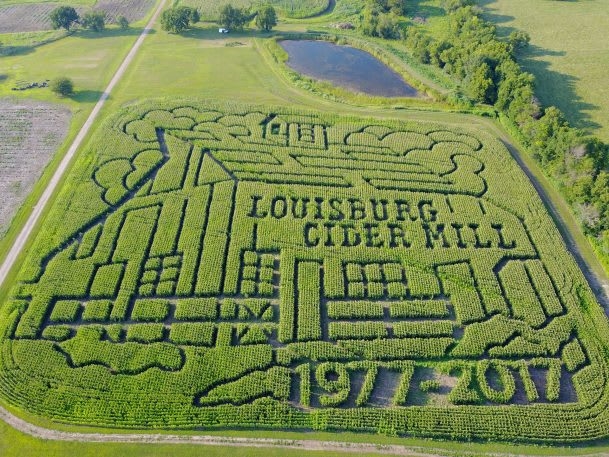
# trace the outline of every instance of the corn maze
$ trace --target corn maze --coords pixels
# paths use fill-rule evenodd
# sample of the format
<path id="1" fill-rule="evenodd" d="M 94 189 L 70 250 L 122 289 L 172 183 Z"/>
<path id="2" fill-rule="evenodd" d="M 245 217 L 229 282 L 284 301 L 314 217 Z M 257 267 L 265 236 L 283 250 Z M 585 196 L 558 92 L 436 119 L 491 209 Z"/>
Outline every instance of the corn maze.
<path id="1" fill-rule="evenodd" d="M 315 114 L 284 108 L 246 107 L 177 101 L 146 103 L 124 109 L 104 125 L 75 166 L 28 256 L 1 316 L 0 393 L 8 401 L 36 414 L 62 422 L 142 428 L 233 427 L 361 431 L 394 435 L 562 442 L 589 440 L 608 435 L 608 402 L 605 317 L 533 188 L 501 143 L 483 132 L 428 123 L 368 120 Z"/>

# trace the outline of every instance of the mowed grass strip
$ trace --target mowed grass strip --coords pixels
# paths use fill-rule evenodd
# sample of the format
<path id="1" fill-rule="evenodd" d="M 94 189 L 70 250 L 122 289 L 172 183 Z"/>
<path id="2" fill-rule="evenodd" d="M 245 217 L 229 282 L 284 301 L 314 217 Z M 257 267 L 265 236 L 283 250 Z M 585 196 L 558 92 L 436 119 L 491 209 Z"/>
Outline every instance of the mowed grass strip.
<path id="1" fill-rule="evenodd" d="M 115 102 L 120 103 L 149 97 L 176 96 L 193 96 L 252 102 L 265 102 L 276 103 L 284 98 L 280 96 L 288 89 L 266 64 L 256 48 L 252 33 L 232 34 L 228 37 L 218 34 L 217 29 L 204 29 L 196 28 L 181 35 L 174 35 L 161 31 L 149 37 L 141 52 L 133 61 L 132 67 L 118 87 Z M 234 42 L 239 42 L 239 46 L 230 46 Z"/>

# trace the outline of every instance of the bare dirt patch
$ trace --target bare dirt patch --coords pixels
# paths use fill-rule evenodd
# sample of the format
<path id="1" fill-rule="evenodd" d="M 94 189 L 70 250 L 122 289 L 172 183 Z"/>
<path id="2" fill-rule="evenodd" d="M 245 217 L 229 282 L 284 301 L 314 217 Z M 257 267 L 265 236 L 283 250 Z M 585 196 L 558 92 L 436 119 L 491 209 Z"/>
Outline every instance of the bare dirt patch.
<path id="1" fill-rule="evenodd" d="M 131 22 L 138 21 L 144 18 L 146 15 L 155 4 L 155 0 L 98 0 L 93 9 L 105 11 L 107 13 L 110 22 L 114 21 L 120 16 L 124 16 Z"/>
<path id="2" fill-rule="evenodd" d="M 0 8 L 0 33 L 7 33 L 28 32 L 52 29 L 51 22 L 49 18 L 50 12 L 58 6 L 55 4 L 16 4 L 4 6 Z"/>
<path id="3" fill-rule="evenodd" d="M 0 33 L 12 33 L 48 30 L 52 29 L 51 22 L 49 18 L 51 12 L 59 5 L 46 3 L 31 3 L 29 4 L 21 4 L 9 5 L 0 7 Z M 155 0 L 99 0 L 92 8 L 88 7 L 77 7 L 77 12 L 81 15 L 91 10 L 104 11 L 107 16 L 108 23 L 114 23 L 119 16 L 125 16 L 129 22 L 139 21 L 145 17 L 155 3 Z"/>
<path id="4" fill-rule="evenodd" d="M 0 238 L 4 235 L 17 210 L 21 206 L 52 156 L 63 141 L 67 132 L 71 115 L 69 110 L 61 106 L 34 101 L 12 101 L 6 100 L 0 100 L 0 196 Z"/>

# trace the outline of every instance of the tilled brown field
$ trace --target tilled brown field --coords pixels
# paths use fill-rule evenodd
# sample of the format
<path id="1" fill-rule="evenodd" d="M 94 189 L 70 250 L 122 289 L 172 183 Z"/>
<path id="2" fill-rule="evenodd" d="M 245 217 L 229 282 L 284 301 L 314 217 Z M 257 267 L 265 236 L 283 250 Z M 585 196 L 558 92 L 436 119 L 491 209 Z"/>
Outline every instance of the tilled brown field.
<path id="1" fill-rule="evenodd" d="M 111 20 L 114 20 L 121 15 L 126 17 L 131 22 L 142 19 L 148 13 L 155 3 L 155 0 L 99 0 L 93 9 L 98 10 L 102 10 L 106 12 Z"/>
<path id="2" fill-rule="evenodd" d="M 61 106 L 35 101 L 12 101 L 6 100 L 0 100 L 0 196 L 0 238 L 4 235 L 17 210 L 21 206 L 52 156 L 63 141 L 67 132 L 71 115 L 69 110 Z"/>
<path id="3" fill-rule="evenodd" d="M 49 17 L 52 10 L 58 6 L 57 4 L 41 3 L 32 3 L 30 4 L 21 4 L 9 5 L 0 7 L 0 33 L 12 33 L 48 30 L 52 28 Z M 108 18 L 108 22 L 113 22 L 118 16 L 124 16 L 131 22 L 140 20 L 145 16 L 154 4 L 154 0 L 99 0 L 93 8 L 85 7 L 76 7 L 77 11 L 81 15 L 91 10 L 97 10 L 106 11 Z"/>
<path id="4" fill-rule="evenodd" d="M 57 5 L 44 3 L 46 4 L 23 4 L 11 5 L 0 7 L 0 33 L 5 33 L 28 32 L 52 29 L 49 17 L 50 13 Z"/>

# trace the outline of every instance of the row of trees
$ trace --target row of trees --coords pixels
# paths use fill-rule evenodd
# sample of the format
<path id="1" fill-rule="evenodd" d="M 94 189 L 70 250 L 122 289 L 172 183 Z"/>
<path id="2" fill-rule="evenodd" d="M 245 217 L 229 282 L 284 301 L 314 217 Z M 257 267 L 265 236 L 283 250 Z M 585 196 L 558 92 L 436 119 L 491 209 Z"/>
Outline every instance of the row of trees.
<path id="1" fill-rule="evenodd" d="M 609 255 L 609 146 L 579 129 L 571 127 L 560 110 L 552 106 L 543 109 L 535 96 L 535 80 L 532 74 L 522 71 L 516 60 L 518 52 L 529 44 L 529 35 L 521 31 L 512 32 L 506 40 L 498 40 L 495 26 L 482 18 L 481 11 L 469 0 L 445 0 L 445 6 L 448 12 L 448 34 L 443 40 L 435 38 L 425 30 L 413 26 L 407 31 L 406 42 L 413 54 L 419 61 L 442 68 L 461 82 L 466 97 L 474 101 L 492 105 L 502 112 L 517 125 L 524 141 L 546 173 L 559 183 L 562 193 L 573 207 L 586 233 L 596 238 L 603 252 Z"/>
<path id="2" fill-rule="evenodd" d="M 107 18 L 106 13 L 102 11 L 92 11 L 85 13 L 81 18 L 73 6 L 59 6 L 50 13 L 50 18 L 53 29 L 63 28 L 68 31 L 77 24 L 81 25 L 82 27 L 99 33 L 105 29 Z M 117 24 L 124 29 L 129 27 L 129 21 L 123 16 L 117 17 Z"/>
<path id="3" fill-rule="evenodd" d="M 243 8 L 238 8 L 228 4 L 221 9 L 217 22 L 220 26 L 229 30 L 242 30 L 246 23 L 250 22 L 255 15 L 256 26 L 261 30 L 270 31 L 277 23 L 277 17 L 275 9 L 269 5 L 263 5 L 253 14 Z M 164 11 L 161 18 L 161 25 L 163 30 L 175 33 L 180 33 L 189 28 L 194 24 L 200 21 L 200 16 L 198 11 L 194 8 L 183 6 L 177 6 Z"/>
<path id="4" fill-rule="evenodd" d="M 77 24 L 92 31 L 99 32 L 105 29 L 107 18 L 105 13 L 101 11 L 86 12 L 81 18 L 73 6 L 60 6 L 52 11 L 50 15 L 51 22 L 54 29 L 63 28 L 68 31 Z M 165 10 L 161 17 L 161 26 L 163 30 L 175 33 L 180 33 L 189 28 L 194 24 L 200 21 L 199 11 L 195 8 L 184 6 L 177 6 Z M 218 24 L 227 29 L 242 30 L 245 24 L 253 19 L 246 9 L 233 7 L 230 3 L 221 9 Z M 275 9 L 269 5 L 263 5 L 254 13 L 256 25 L 260 30 L 269 31 L 277 24 L 277 17 Z M 123 15 L 117 18 L 117 24 L 122 28 L 128 28 L 129 22 Z"/>
<path id="5" fill-rule="evenodd" d="M 177 6 L 163 11 L 161 18 L 161 26 L 163 30 L 175 33 L 180 33 L 188 28 L 192 25 L 200 21 L 200 15 L 197 9 L 186 6 Z"/>
<path id="6" fill-rule="evenodd" d="M 252 20 L 252 15 L 245 8 L 236 8 L 229 4 L 221 9 L 218 21 L 219 25 L 227 29 L 242 30 L 245 24 Z M 255 16 L 255 22 L 258 29 L 266 31 L 270 31 L 277 23 L 277 15 L 275 9 L 270 5 L 261 5 L 254 14 Z"/>

